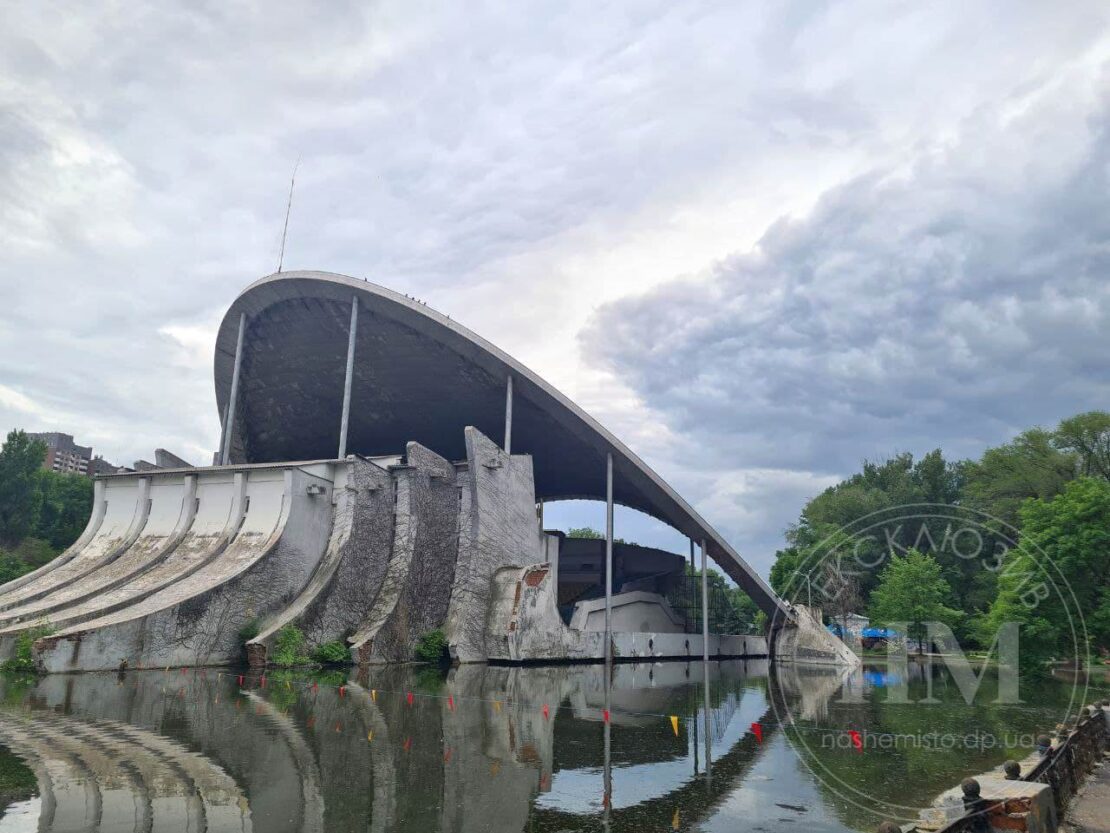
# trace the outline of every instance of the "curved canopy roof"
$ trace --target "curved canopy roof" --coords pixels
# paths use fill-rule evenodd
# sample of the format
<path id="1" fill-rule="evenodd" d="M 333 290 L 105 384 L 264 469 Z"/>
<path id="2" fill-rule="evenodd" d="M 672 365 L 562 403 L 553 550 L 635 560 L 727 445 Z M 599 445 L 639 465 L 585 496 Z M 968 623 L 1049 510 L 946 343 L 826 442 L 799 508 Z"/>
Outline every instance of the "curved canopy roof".
<path id="1" fill-rule="evenodd" d="M 789 609 L 708 523 L 647 465 L 577 405 L 515 359 L 446 316 L 407 296 L 359 279 L 329 273 L 301 271 L 278 273 L 258 280 L 245 289 L 227 311 L 218 332 L 214 362 L 216 399 L 223 420 L 230 394 L 240 314 L 246 315 L 239 398 L 231 440 L 231 459 L 238 464 L 334 458 L 338 451 L 350 313 L 355 297 L 359 306 L 347 450 L 367 456 L 396 454 L 412 439 L 451 459 L 465 458 L 463 426 L 472 425 L 498 442 L 504 435 L 506 379 L 513 378 L 512 451 L 532 455 L 537 499 L 606 498 L 606 453 L 614 454 L 614 501 L 658 518 L 696 541 L 707 540 L 710 557 L 770 615 L 790 616 Z"/>

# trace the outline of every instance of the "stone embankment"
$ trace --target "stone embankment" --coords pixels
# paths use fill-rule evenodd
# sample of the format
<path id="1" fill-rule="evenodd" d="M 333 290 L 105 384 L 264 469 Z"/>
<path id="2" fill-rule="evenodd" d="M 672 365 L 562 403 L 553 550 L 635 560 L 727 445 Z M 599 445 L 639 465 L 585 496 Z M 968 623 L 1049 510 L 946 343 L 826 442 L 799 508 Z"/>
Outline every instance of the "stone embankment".
<path id="1" fill-rule="evenodd" d="M 1021 761 L 1008 760 L 1000 768 L 964 780 L 959 786 L 941 794 L 915 824 L 899 826 L 889 821 L 879 825 L 879 833 L 909 833 L 914 830 L 941 833 L 985 833 L 989 831 L 1026 831 L 1030 833 L 1051 833 L 1063 829 L 1096 833 L 1110 829 L 1110 777 L 1097 774 L 1093 786 L 1081 790 L 1088 775 L 1101 765 L 1110 743 L 1110 700 L 1103 700 L 1101 704 L 1089 706 L 1071 726 L 1059 725 L 1053 735 L 1045 734 L 1038 737 L 1036 751 Z M 1076 803 L 1071 801 L 1078 791 L 1080 795 Z"/>

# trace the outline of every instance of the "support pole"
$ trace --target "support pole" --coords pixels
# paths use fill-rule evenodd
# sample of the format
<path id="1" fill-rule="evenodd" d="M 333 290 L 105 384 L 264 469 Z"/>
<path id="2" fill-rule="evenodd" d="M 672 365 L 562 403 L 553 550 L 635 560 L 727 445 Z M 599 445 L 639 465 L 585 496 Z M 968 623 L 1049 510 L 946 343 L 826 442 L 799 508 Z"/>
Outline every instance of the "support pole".
<path id="1" fill-rule="evenodd" d="M 603 735 L 603 827 L 607 831 L 609 827 L 612 796 L 611 739 L 611 726 L 609 716 L 611 712 L 611 676 L 607 667 L 604 682 L 604 709 L 607 716 L 604 722 Z"/>
<path id="2" fill-rule="evenodd" d="M 701 543 L 701 565 L 702 569 L 701 584 L 702 606 L 703 665 L 704 713 L 705 771 L 707 782 L 711 779 L 711 746 L 710 711 L 709 647 L 708 643 L 709 635 L 708 615 L 707 570 L 707 541 L 703 539 Z"/>
<path id="3" fill-rule="evenodd" d="M 607 456 L 606 505 L 606 536 L 605 559 L 605 652 L 606 672 L 608 676 L 612 660 L 612 612 L 611 608 L 612 596 L 613 552 L 613 522 L 614 518 L 613 507 L 613 461 L 611 451 Z"/>
<path id="4" fill-rule="evenodd" d="M 352 301 L 345 375 L 339 446 L 337 455 L 338 459 L 344 459 L 346 454 L 353 375 L 354 355 L 357 336 L 358 312 L 358 299 L 356 295 Z"/>
<path id="5" fill-rule="evenodd" d="M 707 785 L 711 780 L 712 776 L 711 743 L 712 739 L 711 726 L 711 707 L 709 665 L 706 660 L 703 664 L 704 718 L 704 768 Z"/>
<path id="6" fill-rule="evenodd" d="M 707 577 L 707 543 L 704 539 L 701 543 L 701 581 L 702 615 L 703 655 L 703 661 L 708 664 L 709 656 L 709 646 L 708 641 L 709 635 L 708 612 Z"/>
<path id="7" fill-rule="evenodd" d="M 228 428 L 228 417 L 230 405 L 230 397 L 225 406 L 221 423 L 221 432 L 218 446 L 214 453 L 213 465 L 221 465 L 223 462 L 223 450 Z"/>
<path id="8" fill-rule="evenodd" d="M 221 463 L 226 466 L 230 461 L 230 447 L 234 431 L 234 422 L 236 415 L 236 411 L 246 319 L 245 313 L 241 313 L 240 317 L 236 350 L 233 369 L 233 373 L 226 420 L 225 419 L 223 442 L 221 450 Z"/>
<path id="9" fill-rule="evenodd" d="M 510 374 L 507 378 L 506 389 L 504 438 L 503 448 L 506 454 L 511 454 L 512 415 L 513 401 L 513 378 Z"/>

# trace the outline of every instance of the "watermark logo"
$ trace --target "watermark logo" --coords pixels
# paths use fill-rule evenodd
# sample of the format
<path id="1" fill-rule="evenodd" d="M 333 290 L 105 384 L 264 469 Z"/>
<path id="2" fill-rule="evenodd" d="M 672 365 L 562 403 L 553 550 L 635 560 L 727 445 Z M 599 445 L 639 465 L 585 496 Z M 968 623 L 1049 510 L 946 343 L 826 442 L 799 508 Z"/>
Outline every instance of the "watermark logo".
<path id="1" fill-rule="evenodd" d="M 913 504 L 871 512 L 806 549 L 783 595 L 791 613 L 772 620 L 776 656 L 770 688 L 772 707 L 791 744 L 813 775 L 839 798 L 884 819 L 916 821 L 935 796 L 956 783 L 937 783 L 935 793 L 906 798 L 913 790 L 881 778 L 872 788 L 861 783 L 860 772 L 873 770 L 876 761 L 859 762 L 858 755 L 884 756 L 893 768 L 912 755 L 927 769 L 930 753 L 968 754 L 967 776 L 1033 753 L 1037 733 L 1076 723 L 1086 693 L 1082 675 L 1074 673 L 1069 684 L 1056 684 L 1050 699 L 1022 697 L 1029 668 L 1045 654 L 1045 636 L 1037 630 L 1038 617 L 1049 618 L 1063 635 L 1053 646 L 1061 665 L 1082 668 L 1089 664 L 1087 632 L 1071 586 L 1051 559 L 1002 520 L 957 505 Z M 1005 585 L 1007 604 L 988 608 L 999 587 Z M 951 761 L 936 771 L 951 772 Z"/>

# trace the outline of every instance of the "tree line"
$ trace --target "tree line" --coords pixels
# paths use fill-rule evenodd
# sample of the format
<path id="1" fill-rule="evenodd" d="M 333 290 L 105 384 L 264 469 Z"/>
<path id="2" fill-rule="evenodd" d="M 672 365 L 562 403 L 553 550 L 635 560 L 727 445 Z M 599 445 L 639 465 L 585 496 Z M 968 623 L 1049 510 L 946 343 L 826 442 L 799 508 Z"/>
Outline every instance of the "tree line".
<path id="1" fill-rule="evenodd" d="M 47 563 L 77 539 L 87 524 L 92 508 L 93 484 L 91 479 L 81 474 L 63 474 L 41 468 L 48 450 L 43 442 L 30 438 L 23 430 L 12 430 L 0 449 L 0 583 L 9 581 Z"/>
<path id="2" fill-rule="evenodd" d="M 926 621 L 940 622 L 950 627 L 962 645 L 990 649 L 1004 622 L 1020 623 L 1022 665 L 1040 666 L 1050 661 L 1110 653 L 1110 413 L 1095 410 L 1063 420 L 1054 430 L 1033 427 L 1003 445 L 986 450 L 978 460 L 946 460 L 939 448 L 918 459 L 907 453 L 863 464 L 862 470 L 811 499 L 785 534 L 787 546 L 777 552 L 769 580 L 777 593 L 802 604 L 813 596 L 833 621 L 852 611 L 870 615 L 873 624 L 909 622 L 912 638 L 924 637 Z"/>

